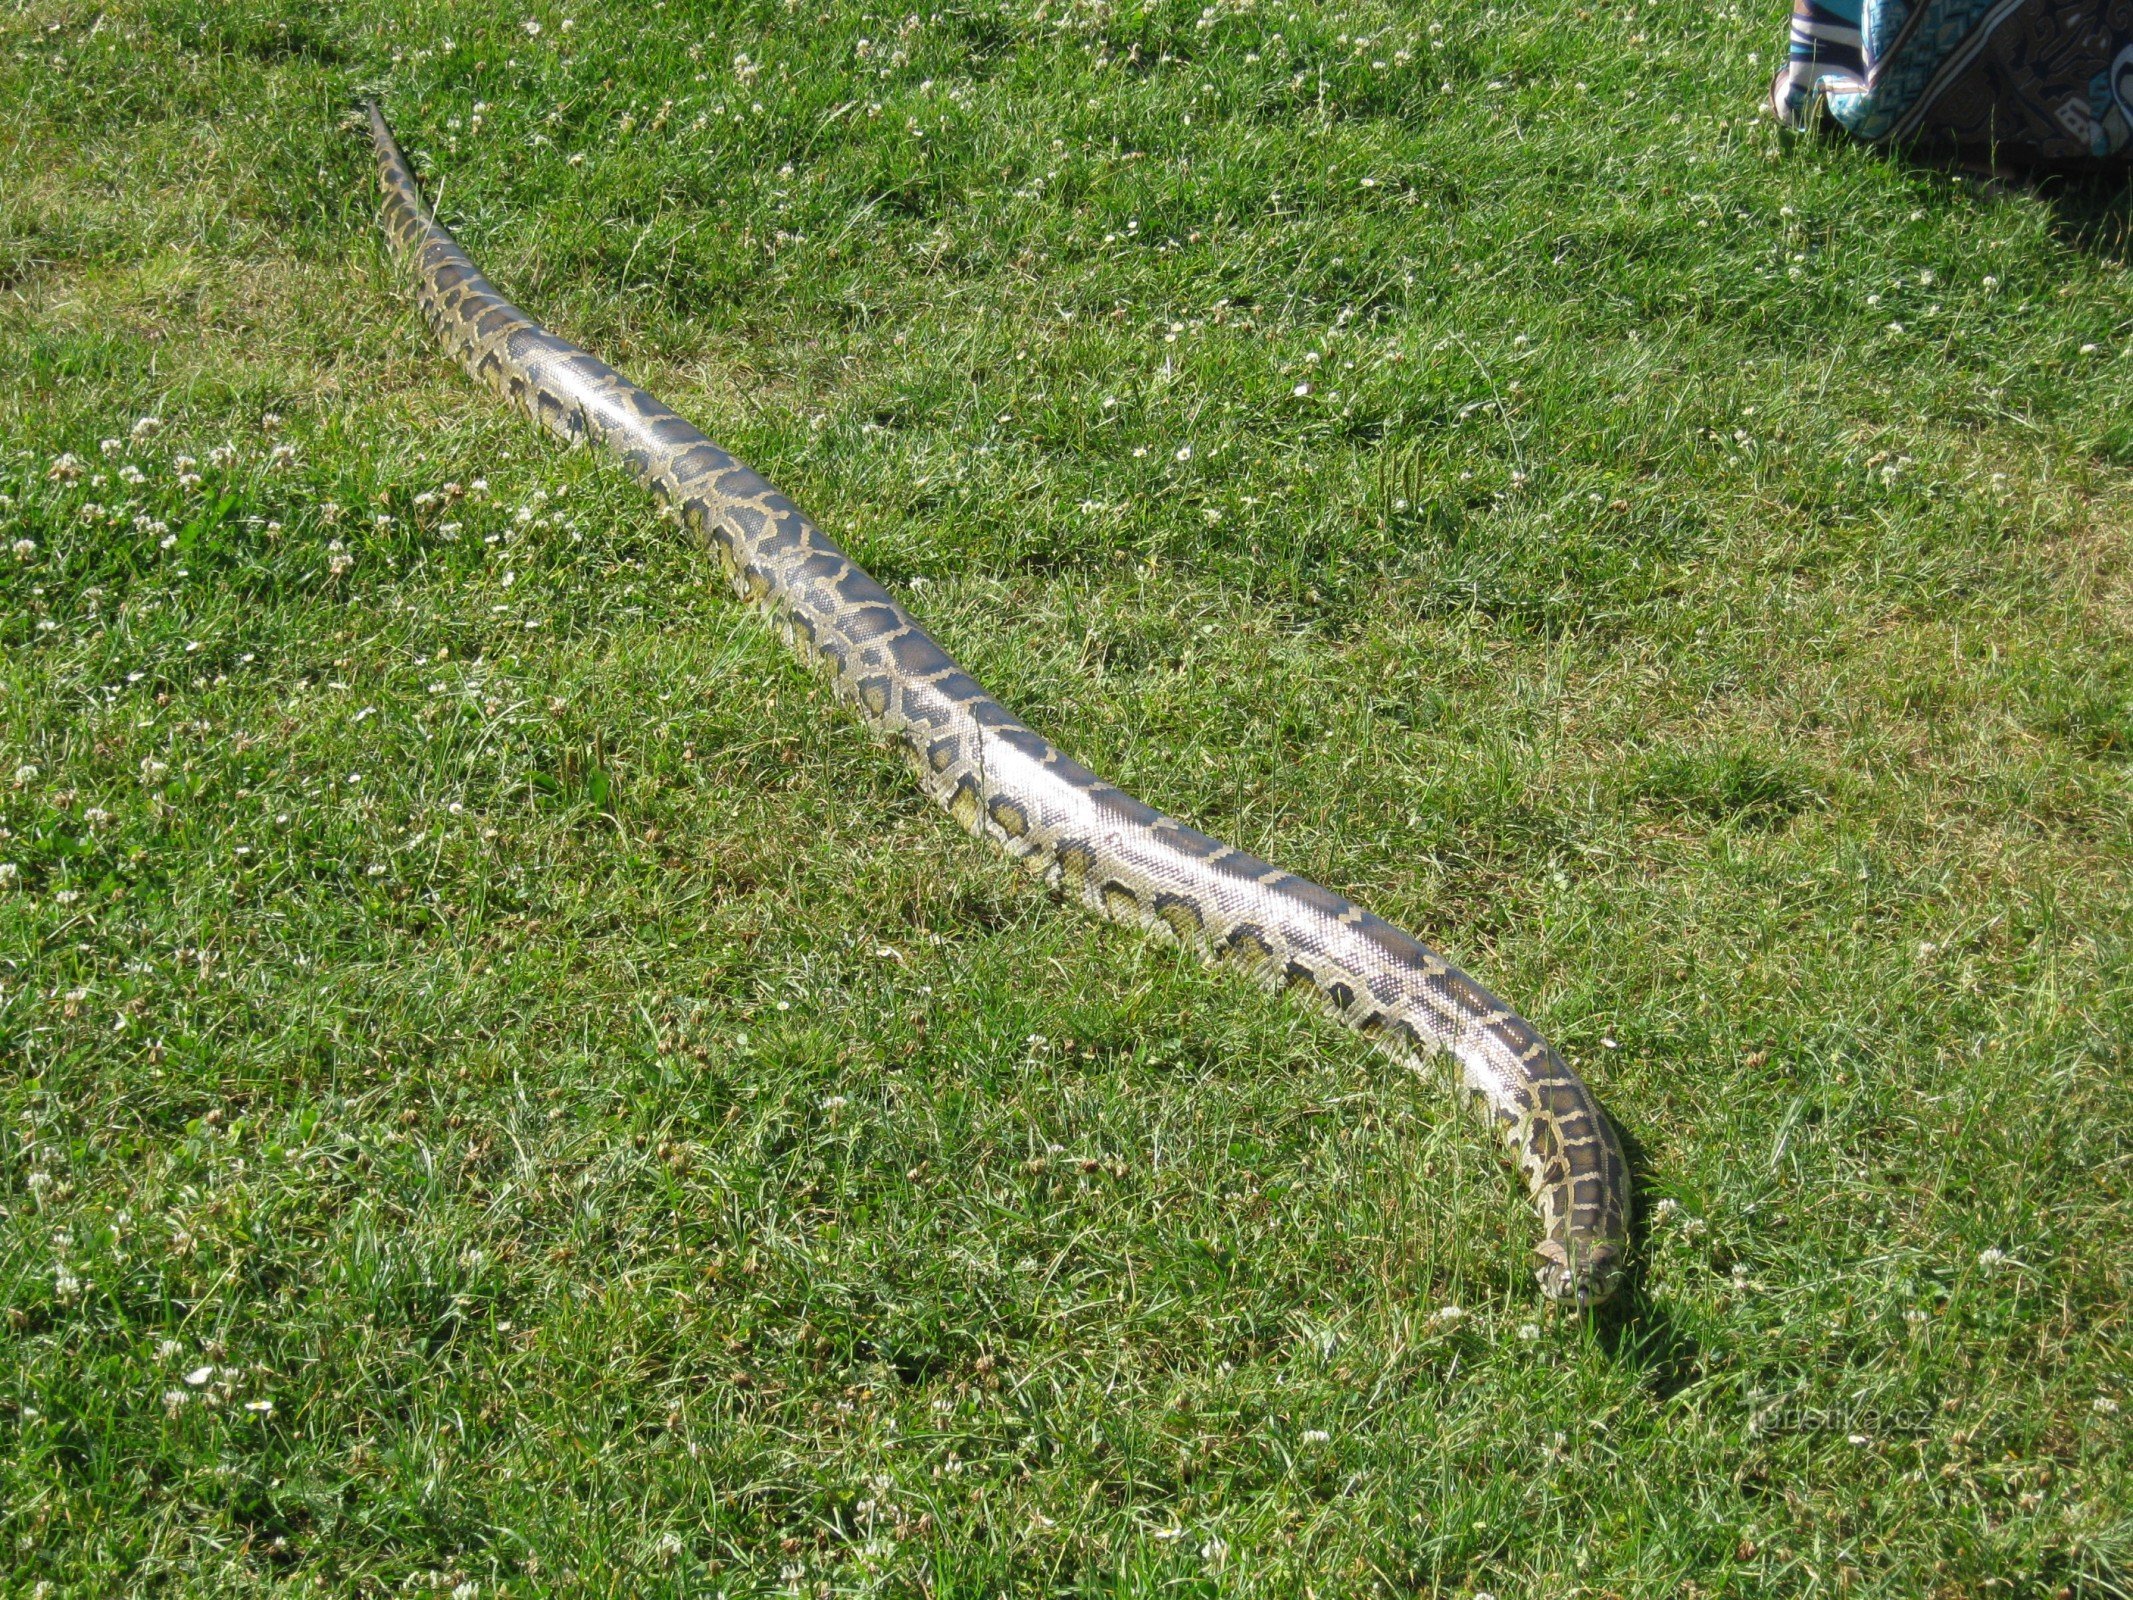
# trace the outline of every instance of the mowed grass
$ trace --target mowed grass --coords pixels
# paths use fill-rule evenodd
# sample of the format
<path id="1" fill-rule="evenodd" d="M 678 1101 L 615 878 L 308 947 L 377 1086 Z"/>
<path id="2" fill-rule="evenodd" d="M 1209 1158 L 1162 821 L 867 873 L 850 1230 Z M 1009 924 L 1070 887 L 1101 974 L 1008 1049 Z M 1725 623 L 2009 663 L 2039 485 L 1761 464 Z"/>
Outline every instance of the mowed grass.
<path id="1" fill-rule="evenodd" d="M 1765 127 L 1756 104 L 1783 35 L 1782 7 L 1284 4 L 631 5 L 25 0 L 0 17 L 0 1351 L 0 1592 L 879 1595 L 2125 1595 L 2133 1567 L 2132 1102 L 2133 750 L 2133 286 L 2118 188 L 1997 189 Z M 610 464 L 547 444 L 439 358 L 371 229 L 371 160 L 350 108 L 380 95 L 444 215 L 507 294 L 645 381 L 803 502 L 1012 707 L 1144 798 L 1364 901 L 1454 955 L 1538 1021 L 1594 1084 L 1634 1152 L 1638 1273 L 1601 1316 L 1551 1314 L 1527 1274 L 1534 1221 L 1484 1132 L 1336 1028 L 1130 934 L 1084 924 L 937 816 Z"/>

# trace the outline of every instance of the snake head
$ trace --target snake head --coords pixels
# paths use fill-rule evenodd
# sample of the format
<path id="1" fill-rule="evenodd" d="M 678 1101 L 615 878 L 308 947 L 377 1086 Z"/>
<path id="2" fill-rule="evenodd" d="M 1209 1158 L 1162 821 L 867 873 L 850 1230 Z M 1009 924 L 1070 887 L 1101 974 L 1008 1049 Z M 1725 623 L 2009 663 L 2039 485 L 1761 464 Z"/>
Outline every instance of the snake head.
<path id="1" fill-rule="evenodd" d="M 1570 1302 L 1581 1308 L 1596 1306 L 1608 1300 L 1618 1287 L 1625 1262 L 1622 1244 L 1615 1241 L 1568 1241 L 1550 1237 L 1536 1247 L 1536 1278 L 1543 1294 L 1550 1299 Z"/>

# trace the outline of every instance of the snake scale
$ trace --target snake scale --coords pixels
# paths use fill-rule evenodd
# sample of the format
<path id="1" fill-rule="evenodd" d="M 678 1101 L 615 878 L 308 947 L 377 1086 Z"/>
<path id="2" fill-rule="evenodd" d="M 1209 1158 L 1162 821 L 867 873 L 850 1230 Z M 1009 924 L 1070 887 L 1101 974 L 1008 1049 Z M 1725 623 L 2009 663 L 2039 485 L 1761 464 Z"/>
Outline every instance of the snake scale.
<path id="1" fill-rule="evenodd" d="M 381 183 L 381 227 L 417 271 L 419 304 L 433 331 L 470 373 L 565 441 L 603 443 L 713 551 L 741 599 L 767 614 L 780 634 L 879 735 L 902 748 L 925 791 L 970 832 L 991 842 L 1091 913 L 1158 932 L 1316 1002 L 1403 1064 L 1419 1068 L 1442 1047 L 1523 1173 L 1544 1225 L 1535 1276 L 1547 1297 L 1587 1306 L 1605 1300 L 1618 1283 L 1627 1249 L 1628 1183 L 1621 1147 L 1586 1086 L 1533 1027 L 1442 956 L 1344 898 L 1171 819 L 1077 765 L 990 697 L 898 604 L 775 488 L 641 387 L 546 329 L 498 295 L 430 212 L 379 108 L 367 107 Z"/>

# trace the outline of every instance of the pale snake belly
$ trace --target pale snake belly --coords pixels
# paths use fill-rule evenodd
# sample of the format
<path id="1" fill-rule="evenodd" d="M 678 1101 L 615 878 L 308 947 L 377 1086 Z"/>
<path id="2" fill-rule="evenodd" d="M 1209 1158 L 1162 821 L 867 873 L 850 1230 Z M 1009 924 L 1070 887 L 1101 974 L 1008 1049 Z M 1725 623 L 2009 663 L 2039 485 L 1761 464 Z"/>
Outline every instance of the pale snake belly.
<path id="1" fill-rule="evenodd" d="M 1625 1263 L 1629 1209 L 1627 1169 L 1615 1136 L 1586 1086 L 1532 1026 L 1432 949 L 1338 895 L 1169 818 L 1077 765 L 994 701 L 897 603 L 777 490 L 641 387 L 543 328 L 496 293 L 430 213 L 380 111 L 368 109 L 382 187 L 381 226 L 417 268 L 419 304 L 433 330 L 470 372 L 567 442 L 602 442 L 712 550 L 741 598 L 767 614 L 783 637 L 879 735 L 902 747 L 922 787 L 969 831 L 997 845 L 1064 896 L 1100 916 L 1153 930 L 1314 1000 L 1402 1064 L 1420 1068 L 1438 1047 L 1456 1059 L 1464 1088 L 1481 1106 L 1524 1176 L 1545 1228 L 1535 1273 L 1546 1296 L 1589 1306 L 1613 1292 Z"/>

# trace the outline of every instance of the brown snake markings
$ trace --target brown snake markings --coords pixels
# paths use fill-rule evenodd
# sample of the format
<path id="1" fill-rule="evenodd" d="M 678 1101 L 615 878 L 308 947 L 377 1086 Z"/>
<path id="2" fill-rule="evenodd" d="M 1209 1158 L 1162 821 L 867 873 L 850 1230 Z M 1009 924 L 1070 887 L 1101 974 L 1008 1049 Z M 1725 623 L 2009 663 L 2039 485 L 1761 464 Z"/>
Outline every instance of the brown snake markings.
<path id="1" fill-rule="evenodd" d="M 1465 1089 L 1484 1107 L 1524 1175 L 1546 1228 L 1535 1275 L 1547 1296 L 1592 1305 L 1614 1290 L 1627 1248 L 1627 1168 L 1614 1135 L 1586 1087 L 1532 1026 L 1438 954 L 1342 897 L 1168 818 L 1074 763 L 993 700 L 895 601 L 772 486 L 650 394 L 597 359 L 548 332 L 496 293 L 431 215 L 379 109 L 368 109 L 380 173 L 382 228 L 418 267 L 418 301 L 433 330 L 469 371 L 565 440 L 603 442 L 716 553 L 740 597 L 767 613 L 801 658 L 827 674 L 873 729 L 902 746 L 921 785 L 969 831 L 994 843 L 1093 913 L 1162 933 L 1320 1002 L 1402 1064 L 1418 1068 L 1440 1046 L 1459 1060 Z"/>

